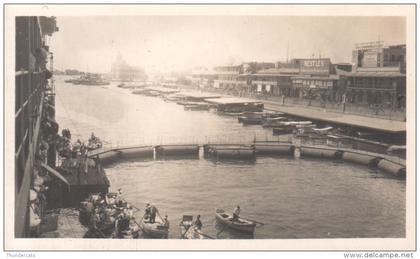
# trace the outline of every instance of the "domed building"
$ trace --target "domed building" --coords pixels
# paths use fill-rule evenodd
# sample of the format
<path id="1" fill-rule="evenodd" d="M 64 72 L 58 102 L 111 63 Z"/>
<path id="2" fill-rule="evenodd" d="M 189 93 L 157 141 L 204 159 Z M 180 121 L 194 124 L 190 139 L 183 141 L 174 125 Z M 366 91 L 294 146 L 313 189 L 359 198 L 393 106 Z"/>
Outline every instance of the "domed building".
<path id="1" fill-rule="evenodd" d="M 143 81 L 147 79 L 147 77 L 143 69 L 142 68 L 129 65 L 123 58 L 121 54 L 119 53 L 114 63 L 112 64 L 111 69 L 111 76 L 112 80 L 125 81 Z"/>

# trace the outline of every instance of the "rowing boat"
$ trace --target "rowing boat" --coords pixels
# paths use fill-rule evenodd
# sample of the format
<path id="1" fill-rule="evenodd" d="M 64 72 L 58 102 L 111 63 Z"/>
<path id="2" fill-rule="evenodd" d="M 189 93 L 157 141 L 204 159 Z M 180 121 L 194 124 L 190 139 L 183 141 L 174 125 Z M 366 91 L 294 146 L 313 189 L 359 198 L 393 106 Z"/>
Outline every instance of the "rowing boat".
<path id="1" fill-rule="evenodd" d="M 150 224 L 149 219 L 144 219 L 144 217 L 140 223 L 140 227 L 144 234 L 149 237 L 152 238 L 168 238 L 169 229 L 168 227 L 164 225 L 163 221 L 160 217 L 156 217 L 155 222 L 156 223 L 151 223 Z"/>
<path id="2" fill-rule="evenodd" d="M 254 222 L 240 218 L 234 221 L 232 221 L 232 215 L 228 215 L 223 209 L 216 209 L 216 220 L 220 223 L 230 228 L 240 231 L 250 233 L 254 233 L 256 225 Z"/>
<path id="3" fill-rule="evenodd" d="M 182 220 L 179 225 L 180 226 L 181 238 L 182 239 L 204 239 L 204 235 L 201 230 L 196 227 L 193 222 L 193 216 L 189 215 L 184 215 Z"/>

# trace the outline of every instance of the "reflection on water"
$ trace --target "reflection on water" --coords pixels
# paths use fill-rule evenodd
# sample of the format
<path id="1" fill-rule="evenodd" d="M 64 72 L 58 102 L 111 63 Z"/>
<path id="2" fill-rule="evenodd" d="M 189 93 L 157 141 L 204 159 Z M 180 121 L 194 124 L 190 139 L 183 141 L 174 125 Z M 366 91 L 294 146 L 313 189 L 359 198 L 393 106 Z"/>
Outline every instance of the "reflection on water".
<path id="1" fill-rule="evenodd" d="M 405 186 L 403 181 L 390 178 L 371 178 L 377 174 L 366 167 L 335 163 L 331 161 L 259 158 L 255 164 L 227 163 L 204 160 L 173 160 L 142 162 L 120 163 L 107 168 L 107 174 L 112 184 L 112 189 L 122 188 L 125 196 L 138 208 L 143 208 L 147 202 L 154 202 L 158 207 L 162 215 L 168 215 L 171 222 L 170 238 L 179 238 L 179 232 L 176 227 L 183 215 L 201 215 L 204 233 L 221 238 L 249 238 L 240 232 L 229 229 L 222 231 L 215 227 L 215 208 L 224 208 L 229 214 L 237 204 L 241 205 L 243 216 L 267 224 L 256 229 L 254 238 L 326 238 L 349 237 L 404 237 L 404 198 Z"/>
<path id="2" fill-rule="evenodd" d="M 242 232 L 234 229 L 228 228 L 227 226 L 223 225 L 216 221 L 215 222 L 214 226 L 216 231 L 217 231 L 216 236 L 219 239 L 253 239 L 254 237 L 254 235 L 255 234 Z"/>
<path id="3" fill-rule="evenodd" d="M 121 188 L 126 199 L 141 210 L 147 202 L 156 203 L 162 216 L 168 215 L 171 225 L 169 238 L 180 238 L 179 224 L 183 215 L 201 215 L 204 233 L 217 238 L 334 238 L 367 237 L 405 237 L 405 181 L 392 178 L 363 166 L 333 161 L 287 158 L 259 157 L 254 161 L 217 161 L 205 158 L 200 153 L 200 159 L 193 157 L 184 158 L 164 157 L 157 160 L 127 160 L 107 166 L 106 171 L 111 183 L 111 192 Z M 271 131 L 258 126 L 242 127 L 235 117 L 221 116 L 211 112 L 184 111 L 182 106 L 165 102 L 159 98 L 133 95 L 127 90 L 117 88 L 114 83 L 104 88 L 66 84 L 58 77 L 57 86 L 57 119 L 61 126 L 71 128 L 74 138 L 87 139 L 92 131 L 98 136 L 113 144 L 132 144 L 141 143 L 158 144 L 172 142 L 228 142 L 246 143 L 255 137 L 271 139 Z M 243 216 L 266 224 L 257 228 L 253 236 L 229 229 L 221 229 L 215 221 L 215 208 L 223 208 L 229 213 L 240 203 Z M 289 136 L 281 136 L 277 139 L 287 140 Z M 142 218 L 142 212 L 137 212 L 137 218 Z"/>

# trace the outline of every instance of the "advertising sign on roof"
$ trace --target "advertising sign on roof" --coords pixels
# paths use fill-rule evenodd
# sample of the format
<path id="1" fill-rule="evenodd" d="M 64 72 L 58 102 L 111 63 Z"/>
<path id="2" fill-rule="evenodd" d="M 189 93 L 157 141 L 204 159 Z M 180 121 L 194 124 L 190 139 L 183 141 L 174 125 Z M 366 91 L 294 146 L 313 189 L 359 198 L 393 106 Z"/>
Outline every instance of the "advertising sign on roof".
<path id="1" fill-rule="evenodd" d="M 300 63 L 300 72 L 303 74 L 329 74 L 330 64 L 331 64 L 330 59 L 302 59 Z"/>
<path id="2" fill-rule="evenodd" d="M 363 62 L 362 66 L 365 67 L 378 67 L 379 55 L 381 54 L 377 51 L 379 50 L 366 50 L 368 51 L 364 51 Z"/>

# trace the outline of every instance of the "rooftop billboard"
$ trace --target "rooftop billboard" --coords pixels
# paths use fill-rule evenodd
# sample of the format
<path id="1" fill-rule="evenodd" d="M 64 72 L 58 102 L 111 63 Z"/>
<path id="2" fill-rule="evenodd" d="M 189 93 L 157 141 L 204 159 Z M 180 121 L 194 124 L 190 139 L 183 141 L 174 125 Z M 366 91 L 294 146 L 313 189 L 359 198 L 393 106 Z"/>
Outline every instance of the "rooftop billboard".
<path id="1" fill-rule="evenodd" d="M 327 58 L 323 58 L 325 59 L 304 59 L 300 60 L 300 72 L 303 74 L 329 74 L 331 61 Z"/>

